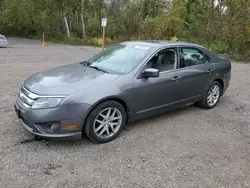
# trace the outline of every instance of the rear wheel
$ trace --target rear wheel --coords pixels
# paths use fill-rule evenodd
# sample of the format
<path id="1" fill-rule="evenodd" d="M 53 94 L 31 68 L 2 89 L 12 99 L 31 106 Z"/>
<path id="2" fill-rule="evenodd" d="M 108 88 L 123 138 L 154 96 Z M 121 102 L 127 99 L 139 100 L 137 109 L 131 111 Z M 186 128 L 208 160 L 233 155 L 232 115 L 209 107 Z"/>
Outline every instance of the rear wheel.
<path id="1" fill-rule="evenodd" d="M 222 92 L 222 88 L 220 83 L 216 81 L 215 81 L 211 83 L 205 93 L 201 101 L 199 101 L 198 105 L 206 109 L 211 109 L 215 107 L 218 103 L 220 99 Z"/>
<path id="2" fill-rule="evenodd" d="M 108 142 L 116 138 L 120 133 L 124 127 L 126 122 L 126 112 L 122 105 L 119 103 L 115 101 L 107 101 L 102 103 L 93 109 L 87 119 L 84 127 L 84 131 L 87 137 L 93 141 L 99 143 L 103 143 Z"/>

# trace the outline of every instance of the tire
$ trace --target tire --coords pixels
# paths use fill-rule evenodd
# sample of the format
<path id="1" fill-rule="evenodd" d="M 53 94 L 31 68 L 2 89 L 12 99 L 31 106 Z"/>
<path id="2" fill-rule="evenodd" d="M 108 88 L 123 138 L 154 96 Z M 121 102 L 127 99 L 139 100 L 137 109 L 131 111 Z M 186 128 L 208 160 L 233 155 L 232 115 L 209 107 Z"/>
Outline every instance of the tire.
<path id="1" fill-rule="evenodd" d="M 201 101 L 198 102 L 198 105 L 203 108 L 206 109 L 211 109 L 215 107 L 218 103 L 222 94 L 222 87 L 220 83 L 216 81 L 214 81 L 207 87 L 206 91 L 205 91 Z M 217 87 L 218 89 L 218 98 L 212 98 L 217 100 L 212 103 L 212 102 L 211 99 L 212 100 L 210 96 L 210 101 L 210 103 L 208 98 L 210 94 L 212 89 Z"/>
<path id="2" fill-rule="evenodd" d="M 91 140 L 96 143 L 105 143 L 114 140 L 121 132 L 125 126 L 126 122 L 127 116 L 126 112 L 123 106 L 119 103 L 115 101 L 106 101 L 100 104 L 93 109 L 88 116 L 85 123 L 84 128 L 85 135 Z M 108 114 L 109 112 L 109 116 L 108 118 Z"/>

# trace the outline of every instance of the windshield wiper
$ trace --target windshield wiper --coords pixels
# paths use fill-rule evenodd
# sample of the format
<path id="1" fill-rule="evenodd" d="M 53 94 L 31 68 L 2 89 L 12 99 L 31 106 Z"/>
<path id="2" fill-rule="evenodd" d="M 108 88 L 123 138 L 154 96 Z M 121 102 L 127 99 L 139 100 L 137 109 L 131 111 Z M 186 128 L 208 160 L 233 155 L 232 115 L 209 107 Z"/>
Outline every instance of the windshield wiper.
<path id="1" fill-rule="evenodd" d="M 96 66 L 87 65 L 86 63 L 87 66 L 95 69 L 99 71 L 101 71 L 105 73 L 109 73 L 109 72 L 100 68 Z"/>
<path id="2" fill-rule="evenodd" d="M 79 63 L 82 65 L 88 67 L 93 68 L 99 71 L 101 71 L 105 73 L 109 73 L 109 72 L 100 68 L 96 66 L 92 66 L 88 61 L 84 61 Z"/>

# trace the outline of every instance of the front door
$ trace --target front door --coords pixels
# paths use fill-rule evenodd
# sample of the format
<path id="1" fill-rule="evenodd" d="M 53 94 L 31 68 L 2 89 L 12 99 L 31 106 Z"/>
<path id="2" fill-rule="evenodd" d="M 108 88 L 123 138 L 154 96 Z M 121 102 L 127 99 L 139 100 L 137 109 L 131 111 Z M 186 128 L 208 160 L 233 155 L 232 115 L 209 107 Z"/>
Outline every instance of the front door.
<path id="1" fill-rule="evenodd" d="M 179 75 L 177 67 L 179 59 L 178 54 L 175 48 L 169 48 L 161 51 L 157 53 L 153 57 L 142 70 L 142 72 L 147 68 L 157 68 L 160 72 L 160 76 L 157 78 L 146 78 L 142 76 L 139 78 L 135 78 L 134 82 L 134 86 L 133 99 L 135 108 L 134 109 L 135 115 L 141 116 L 140 115 L 144 116 L 147 114 L 157 113 L 158 111 L 165 110 L 169 107 L 179 102 L 182 98 L 182 93 L 181 95 L 182 90 L 181 85 L 179 81 Z"/>

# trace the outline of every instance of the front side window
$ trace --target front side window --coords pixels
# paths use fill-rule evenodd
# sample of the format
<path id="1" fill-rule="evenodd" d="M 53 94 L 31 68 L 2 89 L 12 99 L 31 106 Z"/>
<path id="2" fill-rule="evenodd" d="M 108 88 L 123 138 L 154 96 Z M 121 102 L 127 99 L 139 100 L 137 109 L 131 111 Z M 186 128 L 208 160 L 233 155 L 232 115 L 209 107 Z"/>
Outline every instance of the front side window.
<path id="1" fill-rule="evenodd" d="M 202 51 L 198 49 L 194 48 L 182 48 L 183 55 L 184 61 L 182 67 L 186 67 L 202 64 L 209 63 L 210 61 L 209 55 L 208 57 L 203 51 Z"/>
<path id="2" fill-rule="evenodd" d="M 175 50 L 176 49 L 166 49 L 159 52 L 152 58 L 151 59 L 148 63 L 148 68 L 153 68 L 157 69 L 161 72 L 163 72 L 175 69 L 175 66 L 177 62 L 177 54 Z"/>
<path id="3" fill-rule="evenodd" d="M 150 51 L 150 47 L 137 45 L 129 44 L 118 44 L 107 49 L 96 56 L 87 61 L 88 65 L 92 67 L 96 67 L 109 73 L 116 74 L 126 74 L 132 71 L 142 60 Z"/>

